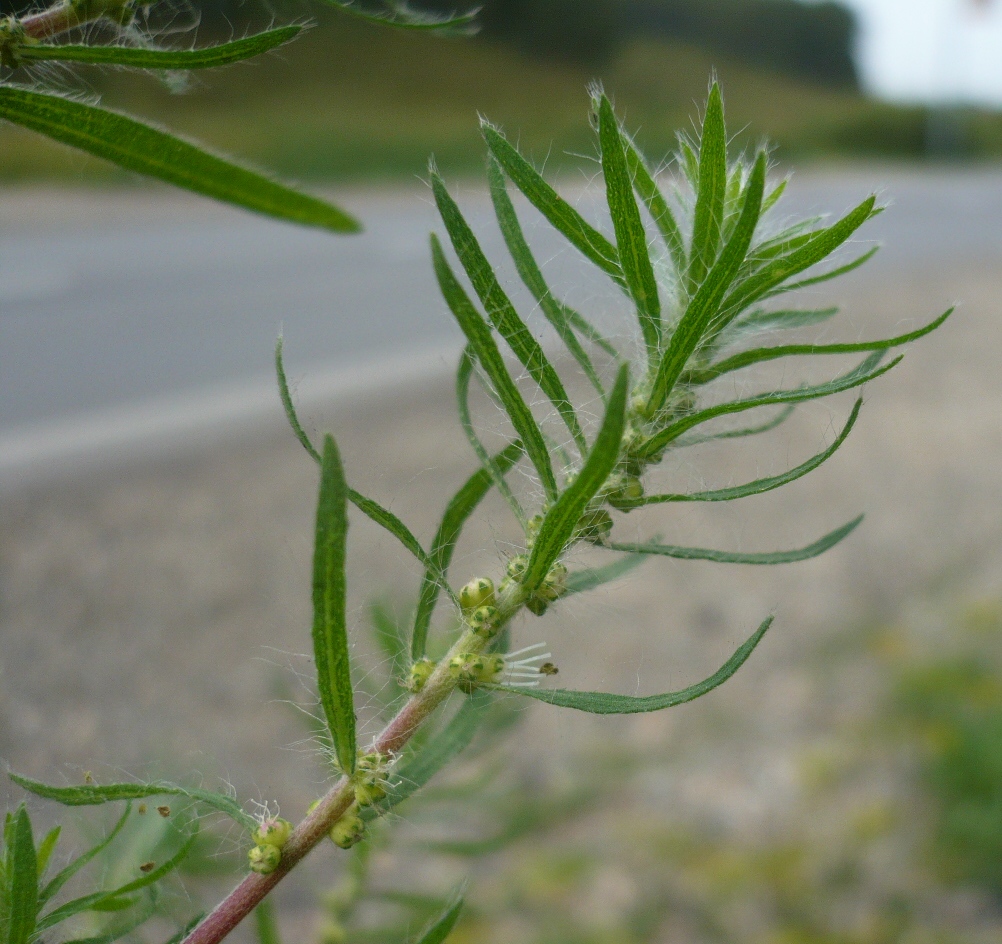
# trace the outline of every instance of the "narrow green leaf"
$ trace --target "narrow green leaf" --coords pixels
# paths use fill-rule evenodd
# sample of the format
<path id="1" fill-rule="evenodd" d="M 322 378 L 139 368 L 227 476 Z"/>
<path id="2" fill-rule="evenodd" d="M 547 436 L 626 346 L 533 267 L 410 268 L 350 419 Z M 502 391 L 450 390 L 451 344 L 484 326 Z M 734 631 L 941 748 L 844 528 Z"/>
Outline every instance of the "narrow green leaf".
<path id="1" fill-rule="evenodd" d="M 398 517 L 375 501 L 350 488 L 347 492 L 347 498 L 361 511 L 374 522 L 382 527 L 399 540 L 402 545 L 421 563 L 426 567 L 433 566 L 428 557 L 415 536 Z"/>
<path id="2" fill-rule="evenodd" d="M 698 190 L 699 176 L 699 159 L 693 145 L 683 132 L 678 135 L 679 148 L 678 155 L 679 163 L 687 180 L 694 191 Z"/>
<path id="3" fill-rule="evenodd" d="M 813 277 L 786 284 L 766 294 L 766 298 L 827 282 L 855 270 L 863 265 L 879 251 L 880 246 L 875 246 L 846 264 L 837 268 Z"/>
<path id="4" fill-rule="evenodd" d="M 39 877 L 43 876 L 48 866 L 49 862 L 58 842 L 61 832 L 61 826 L 56 826 L 46 835 L 38 847 L 37 854 L 37 869 Z"/>
<path id="5" fill-rule="evenodd" d="M 521 584 L 530 595 L 537 590 L 570 541 L 585 509 L 604 484 L 618 461 L 625 421 L 625 411 L 629 388 L 628 367 L 625 363 L 620 367 L 601 426 L 591 451 L 574 480 L 547 512 L 537 534 Z"/>
<path id="6" fill-rule="evenodd" d="M 750 638 L 744 642 L 717 672 L 700 682 L 680 691 L 648 696 L 631 696 L 597 692 L 583 692 L 568 690 L 551 690 L 527 688 L 505 688 L 504 690 L 536 699 L 560 707 L 566 707 L 597 714 L 625 714 L 658 711 L 691 701 L 713 690 L 732 676 L 744 664 L 771 624 L 773 617 L 768 617 Z"/>
<path id="7" fill-rule="evenodd" d="M 426 568 L 432 566 L 420 543 L 409 529 L 398 517 L 375 501 L 350 488 L 348 489 L 348 499 L 363 513 L 398 539 L 404 547 L 414 555 Z M 323 461 L 313 445 L 300 422 L 289 390 L 282 353 L 283 347 L 283 340 L 280 336 L 276 344 L 275 363 L 280 396 L 287 418 L 297 438 L 307 451 L 319 464 Z"/>
<path id="8" fill-rule="evenodd" d="M 780 181 L 764 198 L 762 208 L 762 214 L 763 216 L 776 205 L 783 195 L 789 183 L 789 176 Z"/>
<path id="9" fill-rule="evenodd" d="M 689 256 L 688 289 L 690 295 L 694 295 L 713 264 L 719 243 L 727 179 L 726 136 L 722 98 L 719 85 L 714 82 L 709 93 L 699 144 L 698 183 Z"/>
<path id="10" fill-rule="evenodd" d="M 733 233 L 719 257 L 701 283 L 672 335 L 668 348 L 660 362 L 648 404 L 648 411 L 651 416 L 663 405 L 689 360 L 706 336 L 709 328 L 719 313 L 720 303 L 733 281 L 750 245 L 759 217 L 766 173 L 766 157 L 764 152 L 760 152 L 746 190 L 741 214 Z"/>
<path id="11" fill-rule="evenodd" d="M 746 553 L 667 545 L 656 543 L 611 543 L 607 545 L 610 549 L 627 553 L 650 554 L 688 560 L 705 560 L 714 562 L 756 565 L 772 565 L 797 562 L 817 557 L 849 535 L 864 518 L 861 514 L 855 519 L 829 533 L 807 546 L 792 551 Z"/>
<path id="12" fill-rule="evenodd" d="M 353 218 L 333 205 L 278 183 L 262 175 L 219 157 L 157 128 L 104 108 L 88 105 L 52 94 L 5 86 L 0 88 L 0 118 L 25 127 L 132 171 L 159 179 L 182 188 L 276 218 L 338 232 L 356 232 L 361 227 Z"/>
<path id="13" fill-rule="evenodd" d="M 824 397 L 860 386 L 890 370 L 901 361 L 901 355 L 882 367 L 877 366 L 885 352 L 879 351 L 872 354 L 853 370 L 831 381 L 813 386 L 805 386 L 792 390 L 778 390 L 716 405 L 677 420 L 643 444 L 637 452 L 643 456 L 655 454 L 690 429 L 721 416 L 745 411 L 763 406 L 803 402 Z"/>
<path id="14" fill-rule="evenodd" d="M 789 404 L 778 411 L 775 417 L 759 425 L 731 430 L 726 430 L 713 434 L 700 436 L 684 437 L 677 439 L 674 444 L 676 448 L 695 446 L 703 443 L 725 439 L 741 438 L 768 432 L 778 427 L 790 417 L 795 410 L 795 405 Z"/>
<path id="15" fill-rule="evenodd" d="M 457 404 L 461 425 L 468 440 L 482 466 L 490 475 L 499 492 L 510 507 L 516 519 L 524 526 L 527 516 L 506 481 L 505 472 L 493 459 L 479 438 L 474 428 L 469 407 L 469 388 L 475 364 L 475 356 L 469 344 L 462 353 L 457 370 L 456 385 Z"/>
<path id="16" fill-rule="evenodd" d="M 258 904 L 254 910 L 255 928 L 258 944 L 282 944 L 274 912 L 274 908 L 271 899 L 266 898 Z"/>
<path id="17" fill-rule="evenodd" d="M 192 69 L 224 66 L 259 55 L 292 40 L 304 28 L 300 25 L 290 25 L 272 29 L 238 40 L 198 49 L 181 50 L 147 49 L 119 46 L 28 44 L 17 47 L 17 57 L 23 60 L 50 60 L 82 62 L 97 65 L 109 65 L 149 69 Z"/>
<path id="18" fill-rule="evenodd" d="M 610 564 L 599 567 L 579 570 L 571 572 L 566 579 L 566 591 L 568 595 L 576 593 L 586 592 L 618 579 L 631 571 L 648 559 L 648 555 L 634 554 L 625 556 Z"/>
<path id="19" fill-rule="evenodd" d="M 40 906 L 45 904 L 62 889 L 64 885 L 91 861 L 103 852 L 114 840 L 121 831 L 127 820 L 131 811 L 131 803 L 127 802 L 125 811 L 105 838 L 94 846 L 73 860 L 50 880 L 40 892 L 39 899 Z"/>
<path id="20" fill-rule="evenodd" d="M 398 0 L 384 0 L 384 10 L 372 12 L 362 8 L 353 0 L 323 0 L 330 5 L 349 15 L 373 23 L 408 30 L 436 32 L 445 35 L 470 35 L 478 31 L 476 20 L 480 8 L 464 13 L 438 15 L 413 9 Z"/>
<path id="21" fill-rule="evenodd" d="M 618 122 L 608 98 L 602 94 L 597 101 L 602 164 L 607 200 L 616 238 L 616 245 L 622 271 L 631 296 L 635 303 L 649 362 L 653 363 L 659 355 L 661 338 L 661 308 L 657 285 L 647 245 L 647 238 L 633 190 L 633 186 Z"/>
<path id="22" fill-rule="evenodd" d="M 540 478 L 547 496 L 552 499 L 556 497 L 556 484 L 549 456 L 541 430 L 506 367 L 488 326 L 476 310 L 450 268 L 436 236 L 432 233 L 431 242 L 434 267 L 440 288 L 449 307 L 467 338 L 472 349 L 500 399 Z"/>
<path id="23" fill-rule="evenodd" d="M 546 317 L 596 390 L 604 397 L 604 389 L 591 360 L 574 333 L 573 326 L 585 320 L 575 312 L 576 318 L 569 316 L 569 310 L 555 299 L 548 286 L 526 240 L 513 204 L 508 194 L 505 179 L 501 167 L 493 156 L 488 157 L 488 177 L 493 205 L 502 234 L 520 277 L 535 299 Z M 597 336 L 597 332 L 592 328 L 589 338 Z"/>
<path id="24" fill-rule="evenodd" d="M 495 474 L 504 475 L 523 455 L 522 444 L 516 440 L 491 459 L 492 468 L 482 468 L 472 475 L 449 502 L 431 546 L 430 557 L 435 569 L 426 569 L 421 586 L 411 642 L 411 656 L 416 661 L 424 656 L 428 631 L 433 611 L 439 595 L 442 581 L 446 576 L 457 541 L 467 520 L 495 483 Z"/>
<path id="25" fill-rule="evenodd" d="M 715 379 L 726 373 L 760 363 L 789 356 L 832 355 L 873 351 L 885 351 L 918 339 L 930 333 L 946 321 L 955 309 L 950 308 L 943 314 L 921 328 L 895 337 L 864 342 L 849 343 L 793 345 L 767 347 L 744 351 L 718 362 L 699 374 L 699 379 L 694 382 L 704 382 Z"/>
<path id="26" fill-rule="evenodd" d="M 414 944 L 442 944 L 454 928 L 463 906 L 466 887 L 465 882 L 454 891 L 449 903 L 441 914 L 434 919 L 414 941 Z"/>
<path id="27" fill-rule="evenodd" d="M 677 273 L 681 277 L 687 270 L 686 252 L 681 231 L 667 201 L 635 145 L 624 133 L 622 137 L 628 170 L 636 192 L 647 208 L 669 251 Z"/>
<path id="28" fill-rule="evenodd" d="M 437 173 L 432 172 L 431 181 L 436 203 L 455 251 L 484 307 L 489 322 L 502 336 L 533 379 L 557 410 L 582 453 L 587 447 L 571 402 L 559 377 L 540 345 L 518 314 L 497 279 L 492 266 L 483 252 L 475 235 Z"/>
<path id="29" fill-rule="evenodd" d="M 820 262 L 840 246 L 864 223 L 874 215 L 875 196 L 870 196 L 852 211 L 830 227 L 817 233 L 802 246 L 768 264 L 753 275 L 741 281 L 724 301 L 723 306 L 733 317 L 754 301 L 763 297 L 789 278 Z"/>
<path id="30" fill-rule="evenodd" d="M 318 464 L 322 462 L 321 456 L 313 445 L 300 422 L 290 391 L 284 367 L 283 348 L 284 338 L 279 334 L 275 349 L 275 365 L 280 397 L 287 419 L 297 438 L 307 452 Z"/>
<path id="31" fill-rule="evenodd" d="M 165 862 L 135 880 L 110 891 L 89 894 L 70 901 L 42 917 L 38 922 L 37 929 L 43 931 L 83 912 L 101 910 L 104 905 L 152 885 L 176 869 L 187 856 L 196 842 L 198 831 L 196 822 L 192 833 L 187 838 L 177 853 Z"/>
<path id="32" fill-rule="evenodd" d="M 8 877 L 9 887 L 7 906 L 8 912 L 5 944 L 28 944 L 35 936 L 38 911 L 38 863 L 31 822 L 26 807 L 22 803 L 14 815 L 14 824 L 10 857 L 11 873 Z"/>
<path id="33" fill-rule="evenodd" d="M 354 773 L 356 761 L 356 732 L 347 633 L 346 606 L 347 495 L 348 490 L 334 437 L 325 435 L 317 513 L 313 574 L 313 599 L 314 615 L 312 635 L 320 698 L 341 770 L 347 775 Z"/>
<path id="34" fill-rule="evenodd" d="M 437 733 L 417 752 L 407 757 L 394 768 L 392 781 L 387 790 L 387 795 L 377 804 L 362 811 L 362 818 L 367 821 L 380 817 L 424 787 L 445 765 L 469 746 L 485 718 L 494 698 L 490 692 L 477 690 L 465 700 L 462 706 L 443 728 Z"/>
<path id="35" fill-rule="evenodd" d="M 736 319 L 729 325 L 726 336 L 722 333 L 719 340 L 721 344 L 730 344 L 742 336 L 756 332 L 771 330 L 785 330 L 813 326 L 828 320 L 839 313 L 838 306 L 818 309 L 785 309 L 777 310 L 755 309 Z"/>
<path id="36" fill-rule="evenodd" d="M 48 785 L 10 772 L 9 777 L 21 787 L 38 796 L 55 801 L 67 806 L 95 805 L 125 800 L 140 799 L 156 796 L 180 796 L 196 800 L 217 811 L 225 814 L 241 825 L 253 829 L 256 825 L 256 820 L 244 811 L 234 799 L 223 794 L 196 788 L 186 788 L 164 782 L 140 783 L 122 783 L 105 785 L 89 784 L 61 787 Z"/>
<path id="37" fill-rule="evenodd" d="M 486 122 L 482 122 L 482 131 L 491 154 L 501 165 L 511 180 L 537 210 L 582 253 L 625 288 L 625 281 L 615 247 L 562 198 L 504 137 L 499 131 Z"/>
<path id="38" fill-rule="evenodd" d="M 761 478 L 738 486 L 692 493 L 662 494 L 648 495 L 635 502 L 629 504 L 629 507 L 676 502 L 706 502 L 735 500 L 773 490 L 804 476 L 826 462 L 843 443 L 854 425 L 862 404 L 862 399 L 858 399 L 846 424 L 834 442 L 825 450 L 787 472 L 774 476 Z"/>

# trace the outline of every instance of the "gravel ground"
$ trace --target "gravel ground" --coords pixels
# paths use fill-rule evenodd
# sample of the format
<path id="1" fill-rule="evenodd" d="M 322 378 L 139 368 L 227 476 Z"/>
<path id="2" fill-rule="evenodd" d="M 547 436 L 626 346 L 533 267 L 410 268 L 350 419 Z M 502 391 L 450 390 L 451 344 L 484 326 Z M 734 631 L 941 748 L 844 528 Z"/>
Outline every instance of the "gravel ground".
<path id="1" fill-rule="evenodd" d="M 865 337 L 908 330 L 960 299 L 963 306 L 936 335 L 912 345 L 902 365 L 867 388 L 865 408 L 847 444 L 827 466 L 787 489 L 730 506 L 668 507 L 622 520 L 619 535 L 662 533 L 672 543 L 760 550 L 800 546 L 865 510 L 866 521 L 844 544 L 815 561 L 772 569 L 654 560 L 619 584 L 567 601 L 543 622 L 529 616 L 514 629 L 517 646 L 545 638 L 560 665 L 563 685 L 643 693 L 682 687 L 713 670 L 769 611 L 777 615 L 771 634 L 737 677 L 709 699 L 660 715 L 610 721 L 533 705 L 517 738 L 528 761 L 570 755 L 591 737 L 609 737 L 669 749 L 713 736 L 714 749 L 688 750 L 685 768 L 649 787 L 649 803 L 682 818 L 709 817 L 744 835 L 776 828 L 797 798 L 794 757 L 873 703 L 878 684 L 872 655 L 849 629 L 889 620 L 939 599 L 1002 596 L 1002 504 L 998 500 L 998 470 L 1002 464 L 1002 376 L 998 364 L 1002 248 L 989 245 L 980 256 L 942 266 L 876 268 L 833 290 L 849 314 L 839 337 Z M 154 775 L 232 784 L 241 798 L 277 800 L 289 812 L 303 809 L 318 788 L 318 768 L 308 751 L 287 748 L 302 738 L 302 725 L 281 701 L 287 690 L 308 701 L 309 579 L 315 469 L 288 431 L 267 426 L 204 446 L 8 491 L 0 503 L 0 757 L 17 771 L 51 781 Z M 451 403 L 449 378 L 442 374 L 384 395 L 310 410 L 308 426 L 336 431 L 351 481 L 393 509 L 426 541 L 447 498 L 474 468 Z M 829 443 L 852 401 L 808 405 L 766 443 L 694 449 L 664 474 L 676 485 L 725 484 L 786 469 Z M 362 629 L 367 601 L 378 594 L 405 606 L 418 578 L 414 565 L 393 541 L 360 518 L 352 522 L 350 576 L 352 617 L 359 653 L 369 652 Z M 513 534 L 498 504 L 487 502 L 453 565 L 457 582 L 482 571 L 494 574 Z"/>

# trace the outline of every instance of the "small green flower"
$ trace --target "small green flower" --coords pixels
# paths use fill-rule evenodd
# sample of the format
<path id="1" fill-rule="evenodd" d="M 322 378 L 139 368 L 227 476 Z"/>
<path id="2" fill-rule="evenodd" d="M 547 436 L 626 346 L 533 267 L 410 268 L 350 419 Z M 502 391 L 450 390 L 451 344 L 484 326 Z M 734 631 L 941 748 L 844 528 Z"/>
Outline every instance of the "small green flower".
<path id="1" fill-rule="evenodd" d="M 472 580 L 461 589 L 459 595 L 459 601 L 464 613 L 469 613 L 483 606 L 492 606 L 496 603 L 495 594 L 495 587 L 493 582 L 490 578 L 480 577 Z"/>
<path id="2" fill-rule="evenodd" d="M 285 844 L 292 830 L 292 824 L 287 820 L 277 817 L 267 817 L 262 820 L 258 828 L 253 834 L 253 839 L 256 844 L 261 846 L 268 845 L 273 846 L 280 850 Z"/>
<path id="3" fill-rule="evenodd" d="M 332 827 L 329 833 L 331 840 L 342 849 L 348 849 L 357 844 L 364 837 L 365 825 L 358 813 L 358 806 L 351 806 Z"/>
<path id="4" fill-rule="evenodd" d="M 469 617 L 468 621 L 471 628 L 479 635 L 489 637 L 494 634 L 497 628 L 497 621 L 498 611 L 496 607 L 488 605 L 477 608 Z"/>
<path id="5" fill-rule="evenodd" d="M 412 693 L 416 693 L 421 691 L 436 668 L 437 663 L 427 658 L 423 658 L 413 663 L 409 671 L 405 684 L 406 689 Z"/>

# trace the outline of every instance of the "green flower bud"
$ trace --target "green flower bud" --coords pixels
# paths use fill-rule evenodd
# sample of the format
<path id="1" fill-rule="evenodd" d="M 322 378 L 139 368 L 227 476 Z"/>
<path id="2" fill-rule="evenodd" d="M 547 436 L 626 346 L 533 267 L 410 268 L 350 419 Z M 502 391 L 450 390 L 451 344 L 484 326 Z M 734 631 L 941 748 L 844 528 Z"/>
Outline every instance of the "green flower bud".
<path id="1" fill-rule="evenodd" d="M 493 655 L 484 658 L 483 663 L 483 668 L 481 672 L 481 680 L 486 683 L 495 683 L 504 670 L 506 665 L 505 660 L 501 655 Z"/>
<path id="2" fill-rule="evenodd" d="M 526 534 L 527 544 L 530 548 L 535 540 L 543 523 L 544 519 L 543 515 L 537 514 L 530 518 L 526 524 Z"/>
<path id="3" fill-rule="evenodd" d="M 492 606 L 483 606 L 476 609 L 470 616 L 468 622 L 471 627 L 478 635 L 491 636 L 495 632 L 498 612 L 496 607 Z"/>
<path id="4" fill-rule="evenodd" d="M 268 845 L 273 846 L 280 850 L 285 844 L 292 830 L 292 824 L 288 821 L 275 816 L 263 820 L 252 836 L 255 843 L 261 846 Z"/>
<path id="5" fill-rule="evenodd" d="M 358 813 L 356 808 L 350 808 L 332 827 L 329 834 L 332 841 L 342 849 L 349 849 L 360 841 L 364 837 L 365 825 Z"/>
<path id="6" fill-rule="evenodd" d="M 427 658 L 422 658 L 414 663 L 410 668 L 405 686 L 409 692 L 416 693 L 423 689 L 427 681 L 435 670 L 437 663 Z"/>
<path id="7" fill-rule="evenodd" d="M 277 846 L 269 845 L 256 845 L 247 853 L 251 870 L 256 873 L 266 875 L 275 871 L 281 860 L 281 851 Z"/>
<path id="8" fill-rule="evenodd" d="M 492 606 L 496 603 L 494 582 L 488 578 L 480 577 L 471 581 L 460 590 L 459 601 L 464 612 L 468 613 L 482 606 Z"/>
<path id="9" fill-rule="evenodd" d="M 518 582 L 524 575 L 528 565 L 528 559 L 527 555 L 521 554 L 510 559 L 507 565 L 506 572 L 509 577 Z"/>

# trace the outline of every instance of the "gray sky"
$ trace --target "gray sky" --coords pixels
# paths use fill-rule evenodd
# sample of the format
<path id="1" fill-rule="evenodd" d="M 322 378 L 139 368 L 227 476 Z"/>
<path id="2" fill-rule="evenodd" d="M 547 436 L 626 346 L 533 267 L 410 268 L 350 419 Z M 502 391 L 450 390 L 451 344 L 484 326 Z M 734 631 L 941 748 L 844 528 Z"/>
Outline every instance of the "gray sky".
<path id="1" fill-rule="evenodd" d="M 859 14 L 862 30 L 859 59 L 864 82 L 869 90 L 882 97 L 900 101 L 960 101 L 1002 106 L 1002 0 L 842 0 Z"/>

